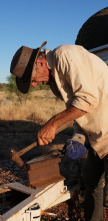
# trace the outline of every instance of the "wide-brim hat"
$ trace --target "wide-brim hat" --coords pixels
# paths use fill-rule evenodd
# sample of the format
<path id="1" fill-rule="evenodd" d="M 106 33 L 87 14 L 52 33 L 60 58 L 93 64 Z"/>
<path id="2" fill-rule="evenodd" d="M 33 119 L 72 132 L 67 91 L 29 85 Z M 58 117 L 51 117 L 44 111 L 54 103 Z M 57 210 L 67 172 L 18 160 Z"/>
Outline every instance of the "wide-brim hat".
<path id="1" fill-rule="evenodd" d="M 16 83 L 18 88 L 22 93 L 26 94 L 29 90 L 30 86 L 31 78 L 32 73 L 36 64 L 37 59 L 42 47 L 48 42 L 46 41 L 44 41 L 40 47 L 35 49 L 30 48 L 25 46 L 20 47 L 17 51 L 13 57 L 12 62 L 11 60 L 10 72 L 14 75 L 16 76 Z"/>

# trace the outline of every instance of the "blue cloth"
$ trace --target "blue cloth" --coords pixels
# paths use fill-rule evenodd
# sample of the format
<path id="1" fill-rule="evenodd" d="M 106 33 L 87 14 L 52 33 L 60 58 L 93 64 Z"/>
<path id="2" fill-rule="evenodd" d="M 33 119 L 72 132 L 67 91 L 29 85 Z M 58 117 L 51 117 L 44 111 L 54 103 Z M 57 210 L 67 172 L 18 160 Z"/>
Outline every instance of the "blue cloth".
<path id="1" fill-rule="evenodd" d="M 87 150 L 85 146 L 77 141 L 70 139 L 68 139 L 65 144 L 63 148 L 63 151 L 66 157 L 67 156 L 69 158 L 74 160 L 79 158 L 83 156 L 86 152 Z"/>

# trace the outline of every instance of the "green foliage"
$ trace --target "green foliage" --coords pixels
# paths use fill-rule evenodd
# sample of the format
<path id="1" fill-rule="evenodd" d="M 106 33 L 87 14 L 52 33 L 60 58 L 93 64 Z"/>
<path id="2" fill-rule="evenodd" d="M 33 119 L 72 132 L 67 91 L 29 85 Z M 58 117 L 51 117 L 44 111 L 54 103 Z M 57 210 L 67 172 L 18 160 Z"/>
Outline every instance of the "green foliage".
<path id="1" fill-rule="evenodd" d="M 13 94 L 11 93 L 15 93 L 18 97 L 18 101 L 22 103 L 22 102 L 26 102 L 27 98 L 27 95 L 21 93 L 18 89 L 16 83 L 16 77 L 15 76 L 11 74 L 7 79 L 8 82 L 7 87 L 7 91 L 9 91 L 9 93 Z M 8 96 L 11 97 L 13 96 Z"/>
<path id="2" fill-rule="evenodd" d="M 16 77 L 15 76 L 11 74 L 8 78 L 7 76 L 8 85 L 7 86 L 7 90 L 11 93 L 15 92 L 17 95 L 18 91 L 16 84 Z"/>

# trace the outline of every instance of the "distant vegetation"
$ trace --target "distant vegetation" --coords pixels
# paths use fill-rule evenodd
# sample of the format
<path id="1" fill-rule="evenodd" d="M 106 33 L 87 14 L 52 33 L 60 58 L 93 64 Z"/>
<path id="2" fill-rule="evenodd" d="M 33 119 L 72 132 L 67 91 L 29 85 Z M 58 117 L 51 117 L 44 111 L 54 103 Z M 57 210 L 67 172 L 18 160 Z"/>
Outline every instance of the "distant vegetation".
<path id="1" fill-rule="evenodd" d="M 8 81 L 7 86 L 8 91 L 13 92 L 19 93 L 18 92 L 18 90 L 16 84 L 16 77 L 13 75 L 11 73 L 9 77 L 7 77 L 7 83 Z M 36 88 L 31 87 L 30 90 L 30 91 L 43 90 L 49 90 L 50 89 L 49 85 L 44 85 L 40 84 L 42 85 L 37 85 Z"/>
<path id="2" fill-rule="evenodd" d="M 29 94 L 27 100 L 26 98 L 26 102 L 19 102 L 19 100 L 18 96 L 13 93 L 12 94 L 7 91 L 0 91 L 0 120 L 8 120 L 6 121 L 15 120 L 22 120 L 33 121 L 39 123 L 44 123 L 59 112 L 65 109 L 65 105 L 64 102 L 56 98 L 51 91 L 52 90 L 37 90 L 30 93 Z"/>
<path id="3" fill-rule="evenodd" d="M 16 84 L 15 76 L 14 75 L 10 75 L 7 79 L 7 84 L 3 83 L 0 84 L 0 120 L 23 120 L 39 122 L 45 123 L 47 120 L 59 112 L 65 109 L 65 107 L 64 102 L 60 100 L 56 97 L 53 94 L 48 85 L 39 85 L 35 88 L 31 88 L 28 93 L 24 95 L 18 91 Z"/>
<path id="4" fill-rule="evenodd" d="M 14 75 L 10 74 L 11 75 L 7 77 L 7 84 L 5 83 L 0 83 L 0 91 L 8 91 L 12 93 L 13 92 L 18 93 L 18 90 L 16 84 L 16 80 Z M 31 91 L 42 90 L 49 90 L 50 89 L 49 85 L 37 85 L 37 87 L 35 88 L 31 87 L 30 89 L 30 93 Z"/>
<path id="5" fill-rule="evenodd" d="M 25 94 L 22 94 L 18 89 L 16 85 L 16 77 L 14 75 L 10 74 L 11 75 L 7 77 L 7 84 L 3 83 L 3 85 L 1 82 L 0 87 L 0 91 L 7 91 L 8 93 L 8 97 L 9 99 L 12 98 L 13 94 L 17 95 L 18 99 L 18 101 L 22 103 L 23 102 L 27 102 L 25 101 L 29 98 L 27 97 L 30 97 L 30 92 L 31 92 L 39 90 L 50 90 L 50 89 L 49 85 L 37 85 L 36 88 L 31 87 L 29 91 L 29 93 Z"/>

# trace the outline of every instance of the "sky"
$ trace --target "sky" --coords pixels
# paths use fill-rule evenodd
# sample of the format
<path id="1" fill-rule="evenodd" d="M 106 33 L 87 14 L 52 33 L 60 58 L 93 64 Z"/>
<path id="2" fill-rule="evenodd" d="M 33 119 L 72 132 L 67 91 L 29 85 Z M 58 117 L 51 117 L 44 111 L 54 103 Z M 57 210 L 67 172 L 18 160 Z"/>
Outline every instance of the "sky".
<path id="1" fill-rule="evenodd" d="M 0 83 L 7 83 L 7 78 L 10 74 L 10 66 L 12 58 L 15 53 L 22 45 L 32 48 L 36 48 L 40 46 L 43 41 L 47 41 L 46 49 L 50 49 L 52 50 L 56 47 L 63 44 L 74 44 L 78 33 L 83 24 L 94 14 L 100 10 L 108 6 L 108 0 L 16 0 L 0 0 Z"/>

